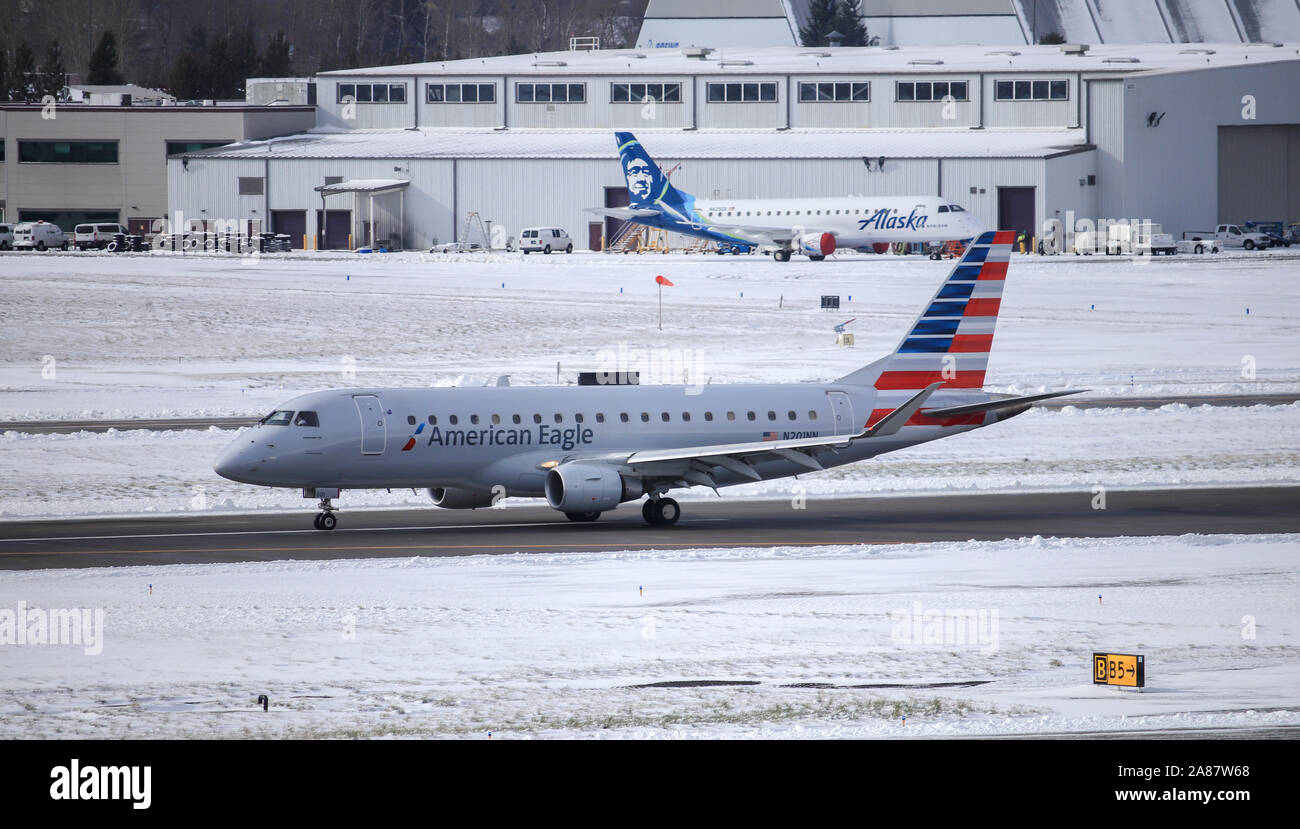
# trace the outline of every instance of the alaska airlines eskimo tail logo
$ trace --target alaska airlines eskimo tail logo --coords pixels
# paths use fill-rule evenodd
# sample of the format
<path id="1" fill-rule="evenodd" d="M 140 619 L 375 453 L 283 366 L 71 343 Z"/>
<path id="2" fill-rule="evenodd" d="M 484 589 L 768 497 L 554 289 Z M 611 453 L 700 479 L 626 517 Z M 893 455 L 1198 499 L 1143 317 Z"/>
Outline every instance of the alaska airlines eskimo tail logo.
<path id="1" fill-rule="evenodd" d="M 640 204 L 652 201 L 653 197 L 654 172 L 650 161 L 642 157 L 632 156 L 625 161 L 625 173 L 631 204 Z"/>
<path id="2" fill-rule="evenodd" d="M 905 229 L 910 230 L 919 230 L 925 227 L 928 219 L 927 215 L 923 213 L 918 213 L 918 208 L 913 208 L 909 214 L 901 216 L 896 209 L 881 209 L 876 211 L 869 217 L 858 221 L 860 230 L 871 228 L 878 230 Z"/>

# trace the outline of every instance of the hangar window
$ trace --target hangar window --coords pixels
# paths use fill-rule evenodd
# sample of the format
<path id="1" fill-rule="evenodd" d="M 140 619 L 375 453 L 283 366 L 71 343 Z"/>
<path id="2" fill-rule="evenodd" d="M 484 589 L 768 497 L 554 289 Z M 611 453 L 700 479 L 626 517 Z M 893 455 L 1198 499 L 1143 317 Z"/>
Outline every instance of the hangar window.
<path id="1" fill-rule="evenodd" d="M 639 104 L 652 100 L 665 103 L 681 103 L 681 83 L 610 83 L 611 103 L 632 103 Z"/>
<path id="2" fill-rule="evenodd" d="M 351 102 L 362 103 L 406 103 L 406 83 L 340 83 L 336 88 L 337 102 L 342 104 Z"/>
<path id="3" fill-rule="evenodd" d="M 491 83 L 440 84 L 428 83 L 426 87 L 426 102 L 431 104 L 440 103 L 495 103 L 495 84 Z"/>
<path id="4" fill-rule="evenodd" d="M 769 103 L 778 101 L 777 92 L 777 84 L 773 82 L 730 82 L 726 83 L 708 83 L 706 89 L 706 97 L 709 102 L 718 103 L 757 102 Z"/>
<path id="5" fill-rule="evenodd" d="M 313 427 L 318 428 L 320 425 L 317 413 L 313 411 L 300 411 L 294 421 L 294 426 Z M 414 422 L 414 416 L 409 419 Z"/>
<path id="6" fill-rule="evenodd" d="M 85 163 L 118 164 L 118 143 L 114 141 L 40 141 L 18 141 L 18 162 L 23 163 Z"/>
<path id="7" fill-rule="evenodd" d="M 516 84 L 516 100 L 520 103 L 585 103 L 585 83 L 527 83 L 521 82 Z"/>
<path id="8" fill-rule="evenodd" d="M 870 84 L 866 82 L 800 82 L 799 87 L 799 99 L 801 103 L 822 102 L 865 102 L 870 100 Z"/>
<path id="9" fill-rule="evenodd" d="M 264 189 L 264 179 L 261 177 L 238 177 L 238 195 L 263 195 Z"/>
<path id="10" fill-rule="evenodd" d="M 1031 80 L 995 80 L 995 100 L 1002 101 L 1056 101 L 1069 99 L 1069 80 Z"/>
<path id="11" fill-rule="evenodd" d="M 921 102 L 942 101 L 948 96 L 957 101 L 968 101 L 968 83 L 964 81 L 901 81 L 896 83 L 896 102 Z"/>

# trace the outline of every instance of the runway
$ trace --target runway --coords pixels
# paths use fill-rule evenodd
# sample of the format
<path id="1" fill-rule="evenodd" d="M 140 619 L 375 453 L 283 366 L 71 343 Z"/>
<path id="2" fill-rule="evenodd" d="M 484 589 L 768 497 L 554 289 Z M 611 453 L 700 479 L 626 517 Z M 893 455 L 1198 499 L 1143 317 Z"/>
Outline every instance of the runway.
<path id="1" fill-rule="evenodd" d="M 1097 498 L 1091 491 L 832 498 L 811 496 L 801 505 L 788 499 L 684 501 L 682 520 L 673 528 L 650 527 L 642 521 L 638 502 L 629 503 L 589 524 L 574 523 L 543 505 L 452 512 L 435 508 L 351 512 L 340 509 L 338 529 L 328 533 L 311 529 L 312 505 L 305 501 L 302 512 L 214 516 L 183 515 L 140 519 L 89 519 L 0 522 L 0 570 L 254 561 L 525 553 L 593 552 L 650 549 L 872 544 L 1005 539 L 1031 536 L 1090 537 L 1300 532 L 1300 486 L 1111 491 L 1105 493 L 1105 509 L 1094 509 Z"/>

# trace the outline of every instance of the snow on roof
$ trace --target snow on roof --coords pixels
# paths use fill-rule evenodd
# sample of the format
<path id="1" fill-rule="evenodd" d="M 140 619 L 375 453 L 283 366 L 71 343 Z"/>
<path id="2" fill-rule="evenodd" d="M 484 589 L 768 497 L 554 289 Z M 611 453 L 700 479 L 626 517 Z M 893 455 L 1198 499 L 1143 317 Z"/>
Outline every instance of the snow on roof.
<path id="1" fill-rule="evenodd" d="M 862 158 L 1044 157 L 1085 148 L 1083 129 L 1014 129 L 816 130 L 638 131 L 638 136 L 651 154 L 662 159 L 714 158 L 773 159 Z M 260 159 L 388 158 L 399 159 L 480 159 L 501 158 L 574 159 L 617 159 L 613 130 L 538 130 L 446 129 L 393 130 L 315 131 L 287 138 L 239 143 L 182 155 L 189 158 Z"/>
<path id="2" fill-rule="evenodd" d="M 1143 71 L 1199 68 L 1300 59 L 1300 43 L 1283 44 L 1234 42 L 1221 44 L 1160 43 L 1091 45 L 1085 55 L 1065 54 L 1059 46 L 988 45 L 817 48 L 791 47 L 720 48 L 710 51 L 706 59 L 688 56 L 680 49 L 566 51 L 321 72 L 318 77 L 343 80 L 352 77 L 483 75 L 689 75 L 798 73 L 802 74 L 945 73 L 995 71 L 1072 72 L 1130 74 Z M 1138 63 L 1106 63 L 1107 58 L 1136 58 Z"/>

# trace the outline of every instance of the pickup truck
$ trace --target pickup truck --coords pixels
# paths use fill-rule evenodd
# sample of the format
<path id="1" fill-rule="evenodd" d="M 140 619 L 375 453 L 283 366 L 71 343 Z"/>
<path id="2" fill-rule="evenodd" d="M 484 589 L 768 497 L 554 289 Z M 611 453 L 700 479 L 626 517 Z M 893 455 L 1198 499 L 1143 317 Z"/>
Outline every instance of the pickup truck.
<path id="1" fill-rule="evenodd" d="M 1184 240 L 1196 241 L 1216 239 L 1226 247 L 1240 247 L 1247 250 L 1262 249 L 1269 247 L 1271 241 L 1267 235 L 1260 233 L 1253 233 L 1244 231 L 1237 224 L 1220 224 L 1214 232 L 1196 230 L 1184 232 L 1183 236 Z"/>

